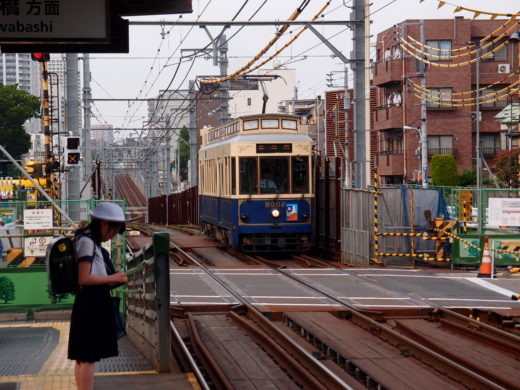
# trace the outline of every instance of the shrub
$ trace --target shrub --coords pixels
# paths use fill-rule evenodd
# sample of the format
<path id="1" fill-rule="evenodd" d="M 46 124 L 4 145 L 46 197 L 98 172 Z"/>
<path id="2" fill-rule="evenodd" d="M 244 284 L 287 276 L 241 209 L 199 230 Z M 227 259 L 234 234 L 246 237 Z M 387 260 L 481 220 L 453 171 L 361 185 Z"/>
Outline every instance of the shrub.
<path id="1" fill-rule="evenodd" d="M 432 184 L 440 186 L 457 186 L 459 183 L 459 177 L 457 173 L 455 158 L 451 155 L 433 155 L 431 161 L 431 170 Z"/>

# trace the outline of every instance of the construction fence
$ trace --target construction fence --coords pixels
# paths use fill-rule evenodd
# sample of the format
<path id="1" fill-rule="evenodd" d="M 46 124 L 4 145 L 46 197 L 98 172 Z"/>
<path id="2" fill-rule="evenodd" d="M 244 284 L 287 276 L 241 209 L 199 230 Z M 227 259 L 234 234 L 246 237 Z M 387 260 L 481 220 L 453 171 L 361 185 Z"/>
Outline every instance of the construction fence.
<path id="1" fill-rule="evenodd" d="M 44 319 L 46 311 L 56 311 L 70 309 L 73 302 L 73 296 L 69 295 L 60 296 L 56 304 L 52 304 L 49 292 L 45 260 L 47 246 L 53 238 L 61 234 L 73 234 L 76 227 L 71 225 L 48 201 L 25 201 L 4 200 L 0 202 L 0 245 L 2 255 L 0 259 L 0 313 L 9 313 L 13 320 L 38 319 Z M 92 200 L 84 201 L 56 201 L 57 206 L 66 213 L 79 215 L 76 226 L 86 225 L 89 218 L 89 213 L 100 201 Z M 122 268 L 125 262 L 126 250 L 126 239 L 124 234 L 115 236 L 105 247 L 109 251 L 117 268 Z M 124 201 L 114 201 L 124 208 Z"/>

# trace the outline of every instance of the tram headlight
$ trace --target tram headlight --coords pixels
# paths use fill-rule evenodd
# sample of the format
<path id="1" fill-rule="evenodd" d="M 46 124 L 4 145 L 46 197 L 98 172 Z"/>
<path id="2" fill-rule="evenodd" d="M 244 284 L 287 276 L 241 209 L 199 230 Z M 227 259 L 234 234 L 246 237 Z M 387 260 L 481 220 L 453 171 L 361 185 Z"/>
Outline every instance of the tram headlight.
<path id="1" fill-rule="evenodd" d="M 244 214 L 241 214 L 240 218 L 244 223 L 248 221 L 249 219 L 248 215 Z"/>
<path id="2" fill-rule="evenodd" d="M 271 212 L 272 217 L 275 218 L 279 218 L 280 216 L 280 211 L 277 209 L 272 209 Z"/>

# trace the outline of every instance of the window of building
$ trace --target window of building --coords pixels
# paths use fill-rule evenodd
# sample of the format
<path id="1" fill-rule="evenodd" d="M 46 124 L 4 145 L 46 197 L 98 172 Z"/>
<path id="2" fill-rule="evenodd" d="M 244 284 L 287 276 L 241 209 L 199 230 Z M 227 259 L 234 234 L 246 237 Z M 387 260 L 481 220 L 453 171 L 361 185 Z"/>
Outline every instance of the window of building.
<path id="1" fill-rule="evenodd" d="M 394 134 L 386 136 L 385 140 L 385 144 L 384 151 L 387 154 L 402 154 L 403 152 L 403 139 L 401 135 L 397 135 Z"/>
<path id="2" fill-rule="evenodd" d="M 247 99 L 247 105 L 250 106 L 251 106 L 251 99 L 249 96 Z"/>
<path id="3" fill-rule="evenodd" d="M 429 88 L 430 93 L 426 95 L 426 104 L 427 108 L 446 108 L 448 109 L 452 107 L 452 101 L 451 103 L 452 93 L 452 88 Z"/>
<path id="4" fill-rule="evenodd" d="M 507 53 L 507 49 L 508 45 L 503 46 L 498 51 L 492 52 L 502 45 L 503 45 L 506 40 L 505 38 L 494 43 L 482 50 L 481 55 L 483 56 L 488 53 L 493 52 L 482 59 L 485 61 L 507 61 L 508 58 Z"/>
<path id="5" fill-rule="evenodd" d="M 504 108 L 507 104 L 507 96 L 503 94 L 509 91 L 504 91 L 499 94 L 493 95 L 494 93 L 504 89 L 507 86 L 503 85 L 497 85 L 492 87 L 484 89 L 485 90 L 480 91 L 480 102 L 481 102 L 480 106 L 484 108 Z M 476 89 L 476 85 L 472 88 Z"/>
<path id="6" fill-rule="evenodd" d="M 428 156 L 440 154 L 453 154 L 453 136 L 444 135 L 442 136 L 427 136 L 427 142 Z"/>
<path id="7" fill-rule="evenodd" d="M 482 154 L 487 156 L 491 155 L 495 155 L 499 153 L 501 149 L 500 146 L 500 138 L 498 134 L 480 134 L 481 152 Z"/>
<path id="8" fill-rule="evenodd" d="M 428 53 L 437 56 L 445 58 L 428 57 L 429 61 L 449 61 L 451 58 L 451 54 L 452 44 L 451 40 L 427 40 L 425 45 L 433 49 L 427 49 Z M 436 48 L 438 50 L 432 50 Z"/>

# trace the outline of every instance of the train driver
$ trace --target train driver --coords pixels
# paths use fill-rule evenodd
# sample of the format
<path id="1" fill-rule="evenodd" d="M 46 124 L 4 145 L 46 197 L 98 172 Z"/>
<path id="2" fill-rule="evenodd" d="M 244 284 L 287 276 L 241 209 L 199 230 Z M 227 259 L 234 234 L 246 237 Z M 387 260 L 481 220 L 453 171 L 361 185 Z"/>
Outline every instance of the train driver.
<path id="1" fill-rule="evenodd" d="M 261 189 L 261 193 L 273 193 L 277 191 L 277 186 L 274 180 L 273 179 L 272 173 L 269 168 L 265 168 L 262 170 Z"/>

